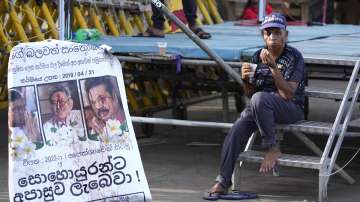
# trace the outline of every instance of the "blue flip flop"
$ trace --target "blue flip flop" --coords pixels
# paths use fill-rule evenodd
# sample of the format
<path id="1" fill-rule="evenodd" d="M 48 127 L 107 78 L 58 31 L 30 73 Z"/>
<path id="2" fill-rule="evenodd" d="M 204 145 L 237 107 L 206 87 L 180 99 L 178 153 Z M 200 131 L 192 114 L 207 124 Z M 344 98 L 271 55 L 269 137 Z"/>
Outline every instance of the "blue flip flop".
<path id="1" fill-rule="evenodd" d="M 230 193 L 224 194 L 220 194 L 218 197 L 218 199 L 227 200 L 241 200 L 250 199 L 254 199 L 258 197 L 257 194 L 246 192 L 235 191 Z"/>
<path id="2" fill-rule="evenodd" d="M 202 198 L 205 200 L 214 201 L 218 200 L 220 195 L 224 193 L 216 193 L 218 192 L 213 193 L 209 191 L 208 191 L 206 192 L 205 192 Z"/>

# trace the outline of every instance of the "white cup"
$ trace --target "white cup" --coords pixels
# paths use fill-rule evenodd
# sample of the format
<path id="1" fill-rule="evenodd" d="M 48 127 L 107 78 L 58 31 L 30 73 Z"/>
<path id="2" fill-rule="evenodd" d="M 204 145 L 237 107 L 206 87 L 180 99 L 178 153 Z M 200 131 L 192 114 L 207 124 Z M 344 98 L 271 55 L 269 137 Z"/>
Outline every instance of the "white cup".
<path id="1" fill-rule="evenodd" d="M 254 80 L 254 76 L 257 66 L 257 64 L 250 63 L 249 66 L 250 64 L 251 70 L 249 73 L 249 81 L 251 84 Z"/>
<path id="2" fill-rule="evenodd" d="M 157 43 L 159 50 L 159 54 L 161 55 L 165 55 L 166 53 L 167 42 L 157 42 Z"/>

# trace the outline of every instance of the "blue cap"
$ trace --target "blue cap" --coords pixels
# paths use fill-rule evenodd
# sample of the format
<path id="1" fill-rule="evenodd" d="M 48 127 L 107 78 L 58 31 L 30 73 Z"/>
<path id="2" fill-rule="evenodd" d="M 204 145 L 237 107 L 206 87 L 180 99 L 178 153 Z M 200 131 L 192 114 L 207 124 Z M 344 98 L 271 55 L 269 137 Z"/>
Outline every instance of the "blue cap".
<path id="1" fill-rule="evenodd" d="M 261 25 L 260 29 L 262 30 L 268 28 L 274 27 L 277 28 L 286 29 L 286 19 L 282 14 L 275 12 L 272 13 L 266 16 L 264 20 Z"/>

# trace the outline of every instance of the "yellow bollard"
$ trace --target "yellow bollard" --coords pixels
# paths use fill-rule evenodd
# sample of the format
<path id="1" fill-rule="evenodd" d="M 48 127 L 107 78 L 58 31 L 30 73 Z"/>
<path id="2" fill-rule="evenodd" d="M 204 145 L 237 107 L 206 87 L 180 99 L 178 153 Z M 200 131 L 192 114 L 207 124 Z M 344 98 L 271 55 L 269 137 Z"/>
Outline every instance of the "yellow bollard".
<path id="1" fill-rule="evenodd" d="M 209 7 L 210 11 L 210 12 L 212 16 L 215 21 L 215 23 L 220 24 L 218 23 L 223 23 L 223 21 L 217 9 L 217 6 L 215 1 L 213 0 L 207 0 L 207 3 Z"/>
<path id="2" fill-rule="evenodd" d="M 155 79 L 154 79 L 150 81 L 150 83 L 154 92 L 154 94 L 158 104 L 163 105 L 161 104 L 166 104 L 166 100 L 164 95 L 161 92 L 160 86 L 159 85 Z"/>
<path id="3" fill-rule="evenodd" d="M 43 3 L 47 4 L 46 5 L 46 6 L 51 14 L 51 17 L 52 15 L 54 21 L 56 22 L 57 20 L 58 14 L 57 5 L 52 1 L 44 1 Z"/>
<path id="4" fill-rule="evenodd" d="M 11 20 L 7 20 L 7 21 L 5 25 L 5 30 L 8 32 L 6 33 L 11 33 L 13 31 L 13 27 L 12 22 Z"/>
<path id="5" fill-rule="evenodd" d="M 152 105 L 152 103 L 149 97 L 145 94 L 146 95 L 141 95 L 143 102 L 145 107 L 151 107 Z"/>
<path id="6" fill-rule="evenodd" d="M 4 55 L 2 62 L 2 64 L 0 66 L 0 82 L 1 80 L 6 78 L 7 68 L 9 56 L 8 54 L 6 55 Z M 1 99 L 5 96 L 2 96 L 0 93 L 0 100 L 3 100 Z M 6 92 L 5 93 L 6 95 Z"/>
<path id="7" fill-rule="evenodd" d="M 24 31 L 26 27 L 27 28 L 29 21 L 26 17 L 23 16 L 21 19 L 21 25 L 24 29 Z M 20 14 L 23 15 L 23 13 Z"/>
<path id="8" fill-rule="evenodd" d="M 151 20 L 151 15 L 152 15 L 150 11 L 145 11 L 144 13 L 146 21 L 149 27 L 153 25 L 152 18 Z"/>
<path id="9" fill-rule="evenodd" d="M 139 15 L 135 14 L 133 14 L 133 18 L 136 26 L 139 31 L 139 32 L 143 33 L 145 32 L 144 25 Z"/>
<path id="10" fill-rule="evenodd" d="M 7 98 L 7 85 L 5 81 L 5 84 L 1 90 L 0 93 L 0 109 L 7 106 L 6 100 Z M 9 56 L 10 55 L 5 55 L 3 59 L 2 64 L 0 67 L 1 73 L 0 72 L 0 77 L 1 79 L 5 79 L 6 78 L 5 75 L 7 72 L 7 67 Z"/>
<path id="11" fill-rule="evenodd" d="M 202 21 L 198 18 L 196 18 L 196 23 L 198 26 L 202 26 L 203 25 Z"/>
<path id="12" fill-rule="evenodd" d="M 57 26 L 54 21 L 50 12 L 46 4 L 44 3 L 42 3 L 40 7 L 40 8 L 42 15 L 46 21 L 48 25 L 48 27 L 50 34 L 54 39 L 58 39 L 58 31 Z"/>
<path id="13" fill-rule="evenodd" d="M 2 22 L 0 22 L 0 42 L 1 42 L 3 46 L 5 46 L 7 52 L 10 52 L 12 48 L 12 46 L 9 41 L 9 40 L 6 36 L 3 28 Z M 7 86 L 6 81 L 4 81 L 5 85 L 0 90 L 0 109 L 4 109 L 7 108 Z M 5 80 L 6 78 L 7 68 L 9 56 L 8 54 L 4 55 L 3 54 L 2 62 L 0 66 L 0 80 L 3 79 Z"/>
<path id="14" fill-rule="evenodd" d="M 27 3 L 24 3 L 22 6 L 24 10 L 25 14 L 27 18 L 27 19 L 31 25 L 32 29 L 32 31 L 36 40 L 40 41 L 44 40 L 44 36 L 42 32 L 41 31 L 40 27 L 37 20 L 36 19 L 35 15 L 30 7 Z"/>
<path id="15" fill-rule="evenodd" d="M 8 0 L 1 0 L 0 3 L 0 13 L 4 13 L 8 11 L 9 9 L 9 4 Z"/>
<path id="16" fill-rule="evenodd" d="M 147 107 L 151 107 L 152 105 L 151 99 L 149 97 L 147 93 L 147 88 L 145 87 L 146 85 L 146 81 L 142 80 L 143 81 L 137 81 L 136 83 L 137 87 L 138 85 L 139 93 L 143 102 L 145 108 Z"/>
<path id="17" fill-rule="evenodd" d="M 28 38 L 25 32 L 23 27 L 22 26 L 20 21 L 14 8 L 13 9 L 11 6 L 9 15 L 10 13 L 11 24 L 12 24 L 14 29 L 16 32 L 19 39 L 23 42 L 29 42 Z"/>
<path id="18" fill-rule="evenodd" d="M 104 14 L 104 18 L 109 28 L 111 33 L 112 33 L 112 35 L 116 36 L 120 36 L 120 32 L 118 30 L 112 17 L 108 12 L 109 11 L 105 11 Z"/>
<path id="19" fill-rule="evenodd" d="M 209 14 L 202 0 L 196 0 L 197 5 L 201 12 L 204 18 L 205 22 L 205 23 L 210 25 L 214 23 L 213 22 L 210 15 Z"/>
<path id="20" fill-rule="evenodd" d="M 73 9 L 74 18 L 75 18 L 77 23 L 79 26 L 79 28 L 88 28 L 85 18 L 83 17 L 80 10 L 78 6 L 75 6 Z"/>
<path id="21" fill-rule="evenodd" d="M 126 17 L 124 10 L 121 10 L 121 8 L 118 12 L 119 22 L 120 20 L 120 26 L 124 31 L 126 35 L 133 35 L 134 33 L 132 27 Z"/>
<path id="22" fill-rule="evenodd" d="M 133 111 L 137 111 L 139 110 L 139 106 L 136 100 L 136 98 L 134 94 L 131 89 L 129 89 L 128 85 L 126 88 L 126 94 L 128 101 L 129 104 L 133 110 Z"/>
<path id="23" fill-rule="evenodd" d="M 4 31 L 5 31 L 3 25 L 1 21 L 0 23 L 0 41 L 2 44 L 2 46 L 7 46 L 5 47 L 8 53 L 9 52 L 10 52 L 12 48 L 12 45 L 11 45 L 9 40 L 6 35 Z M 1 79 L 1 75 L 0 73 L 0 77 Z M 1 68 L 0 70 L 1 72 Z"/>
<path id="24" fill-rule="evenodd" d="M 90 17 L 92 21 L 93 22 L 96 29 L 100 31 L 100 32 L 104 34 L 105 32 L 98 16 L 95 10 L 95 8 L 91 7 L 89 11 L 90 15 Z"/>
<path id="25" fill-rule="evenodd" d="M 8 102 L 6 101 L 0 101 L 0 109 L 6 109 L 8 106 Z"/>
<path id="26" fill-rule="evenodd" d="M 172 30 L 168 20 L 165 20 L 164 25 L 164 33 L 170 33 Z"/>

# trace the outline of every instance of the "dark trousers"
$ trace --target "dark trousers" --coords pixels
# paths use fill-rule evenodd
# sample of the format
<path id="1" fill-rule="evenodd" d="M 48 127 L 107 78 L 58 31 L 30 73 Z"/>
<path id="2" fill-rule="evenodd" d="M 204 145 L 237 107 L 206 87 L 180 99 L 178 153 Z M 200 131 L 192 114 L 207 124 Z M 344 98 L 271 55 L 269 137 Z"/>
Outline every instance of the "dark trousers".
<path id="1" fill-rule="evenodd" d="M 248 140 L 252 133 L 258 129 L 262 137 L 262 145 L 265 149 L 276 145 L 276 141 L 275 128 L 276 124 L 288 124 L 296 122 L 303 119 L 303 111 L 301 107 L 293 102 L 285 100 L 278 95 L 278 94 L 266 92 L 257 92 L 252 97 L 248 106 L 243 111 L 226 136 L 222 147 L 219 176 L 217 177 L 216 181 L 220 182 L 226 189 L 232 185 L 231 178 L 237 158 L 241 150 Z"/>
<path id="2" fill-rule="evenodd" d="M 310 1 L 309 2 L 309 9 L 311 17 L 311 21 L 314 22 L 322 22 L 323 14 L 323 7 L 324 1 L 322 0 L 312 0 Z M 327 1 L 326 16 L 326 23 L 330 24 L 334 23 L 334 0 L 329 0 Z"/>
<path id="3" fill-rule="evenodd" d="M 360 22 L 360 16 L 359 12 L 360 8 L 360 0 L 338 0 L 338 4 L 335 14 L 336 12 L 336 17 L 338 21 L 340 21 L 341 24 L 351 24 L 358 25 Z"/>
<path id="4" fill-rule="evenodd" d="M 189 24 L 189 26 L 195 25 L 197 16 L 196 17 L 197 7 L 195 1 L 196 0 L 182 0 L 183 7 L 186 18 Z M 158 10 L 152 3 L 152 10 L 153 14 L 152 16 L 153 26 L 158 29 L 163 29 L 164 27 L 165 18 L 164 17 L 160 10 Z M 164 0 L 161 0 L 162 3 L 164 3 Z"/>

